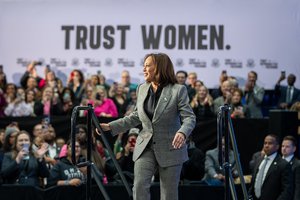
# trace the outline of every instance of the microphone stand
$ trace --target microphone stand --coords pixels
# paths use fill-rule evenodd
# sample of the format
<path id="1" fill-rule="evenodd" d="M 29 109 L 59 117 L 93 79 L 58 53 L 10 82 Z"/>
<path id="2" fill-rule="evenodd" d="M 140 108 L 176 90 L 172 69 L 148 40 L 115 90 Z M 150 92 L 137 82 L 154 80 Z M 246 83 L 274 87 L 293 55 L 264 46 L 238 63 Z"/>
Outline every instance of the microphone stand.
<path id="1" fill-rule="evenodd" d="M 78 167 L 87 166 L 87 172 L 86 195 L 86 200 L 90 200 L 91 192 L 90 193 L 91 185 L 91 173 L 93 173 L 93 176 L 105 200 L 109 200 L 110 199 L 99 177 L 101 173 L 91 160 L 92 142 L 92 123 L 101 133 L 101 138 L 117 170 L 126 189 L 130 199 L 132 199 L 132 192 L 126 179 L 117 161 L 113 152 L 110 147 L 109 143 L 105 136 L 104 132 L 99 124 L 99 122 L 94 112 L 93 106 L 89 104 L 88 106 L 77 106 L 73 109 L 71 119 L 71 133 L 72 155 L 72 163 Z M 77 163 L 76 159 L 75 150 L 76 127 L 76 122 L 79 110 L 85 110 L 88 112 L 87 117 L 87 162 Z"/>
<path id="2" fill-rule="evenodd" d="M 237 200 L 237 196 L 231 169 L 232 165 L 229 160 L 230 142 L 232 144 L 235 163 L 237 166 L 238 175 L 240 179 L 244 198 L 244 200 L 250 200 L 251 198 L 248 194 L 246 187 L 244 178 L 238 152 L 237 145 L 233 128 L 232 122 L 230 116 L 230 112 L 231 107 L 227 104 L 223 105 L 225 106 L 220 106 L 217 119 L 217 133 L 218 147 L 219 151 L 218 158 L 220 165 L 221 169 L 224 169 L 225 173 L 225 200 L 230 200 L 231 195 L 234 200 Z M 224 154 L 223 156 L 222 139 L 224 136 L 225 146 Z"/>

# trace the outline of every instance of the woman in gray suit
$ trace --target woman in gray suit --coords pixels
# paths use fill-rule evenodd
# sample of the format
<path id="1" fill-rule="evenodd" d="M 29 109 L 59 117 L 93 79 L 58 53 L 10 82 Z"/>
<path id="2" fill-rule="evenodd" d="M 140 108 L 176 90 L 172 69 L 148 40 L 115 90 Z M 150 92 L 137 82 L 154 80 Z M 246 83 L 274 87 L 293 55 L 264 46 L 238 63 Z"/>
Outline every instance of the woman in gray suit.
<path id="1" fill-rule="evenodd" d="M 135 176 L 134 178 L 133 195 L 135 200 L 150 200 L 150 192 L 151 180 L 156 170 L 158 170 L 160 177 L 160 183 L 161 199 L 166 200 L 174 200 L 178 199 L 178 186 L 182 165 L 188 158 L 186 140 L 194 128 L 196 119 L 194 114 L 190 106 L 186 87 L 183 85 L 176 84 L 176 78 L 172 62 L 167 54 L 159 53 L 157 54 L 149 54 L 145 56 L 143 69 L 144 77 L 146 82 L 140 85 L 137 90 L 137 104 L 135 110 L 130 115 L 107 124 L 100 124 L 104 131 L 111 130 L 113 135 L 115 135 L 126 131 L 141 124 L 143 128 L 138 136 L 133 156 L 133 160 L 135 163 L 134 172 Z"/>

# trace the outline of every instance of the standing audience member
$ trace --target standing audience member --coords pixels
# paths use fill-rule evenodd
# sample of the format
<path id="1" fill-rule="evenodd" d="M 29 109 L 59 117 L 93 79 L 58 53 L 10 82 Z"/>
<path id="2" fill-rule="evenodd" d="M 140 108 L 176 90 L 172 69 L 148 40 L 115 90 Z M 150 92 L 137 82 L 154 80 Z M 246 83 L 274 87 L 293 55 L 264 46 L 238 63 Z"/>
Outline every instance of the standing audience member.
<path id="1" fill-rule="evenodd" d="M 4 94 L 2 89 L 0 89 L 0 118 L 5 116 L 5 115 L 4 111 L 7 105 L 6 99 L 5 98 L 5 94 Z"/>
<path id="2" fill-rule="evenodd" d="M 292 175 L 290 165 L 283 159 L 281 157 L 277 152 L 279 149 L 279 139 L 277 135 L 270 134 L 265 137 L 263 149 L 265 153 L 263 160 L 255 166 L 254 172 L 252 177 L 250 189 L 249 193 L 253 195 L 254 200 L 275 200 L 279 199 L 286 200 L 292 199 Z"/>
<path id="3" fill-rule="evenodd" d="M 186 83 L 188 75 L 186 71 L 180 70 L 181 71 L 177 71 L 176 74 L 176 79 L 178 84 L 187 86 Z"/>
<path id="4" fill-rule="evenodd" d="M 227 80 L 228 78 L 227 71 L 225 70 L 223 70 L 220 75 L 219 80 L 219 87 L 215 89 L 212 90 L 211 94 L 214 100 L 215 99 L 219 97 L 224 95 L 222 93 L 222 88 L 221 90 L 223 82 Z"/>
<path id="5" fill-rule="evenodd" d="M 17 91 L 16 98 L 11 102 L 8 105 L 5 109 L 4 112 L 6 116 L 15 117 L 32 116 L 33 114 L 33 110 L 31 106 L 25 102 L 25 92 L 23 88 L 18 88 Z"/>
<path id="6" fill-rule="evenodd" d="M 232 87 L 230 81 L 227 80 L 223 82 L 221 86 L 222 94 L 222 96 L 220 96 L 213 101 L 214 108 L 214 112 L 217 114 L 219 110 L 219 107 L 225 105 L 223 104 L 227 104 L 230 105 L 231 103 L 232 94 L 231 91 L 232 91 L 231 89 Z"/>
<path id="7" fill-rule="evenodd" d="M 278 103 L 278 107 L 281 109 L 289 109 L 296 101 L 300 101 L 300 90 L 295 87 L 294 84 L 296 81 L 296 76 L 293 74 L 289 74 L 287 78 L 287 86 L 281 86 L 280 84 L 286 77 L 285 78 L 285 74 L 282 73 L 280 77 L 275 86 L 275 93 L 278 98 L 279 98 Z"/>
<path id="8" fill-rule="evenodd" d="M 125 92 L 124 86 L 121 84 L 117 84 L 116 90 L 114 94 L 115 95 L 111 97 L 113 101 L 117 108 L 118 113 L 118 117 L 124 117 L 125 113 L 126 113 L 126 109 L 129 102 L 130 97 L 130 95 L 128 99 L 126 96 L 127 92 Z"/>
<path id="9" fill-rule="evenodd" d="M 196 72 L 190 72 L 189 74 L 188 72 L 187 82 L 188 80 L 188 86 L 187 86 L 189 101 L 191 102 L 196 93 L 195 87 L 197 79 L 197 75 Z"/>
<path id="10" fill-rule="evenodd" d="M 45 87 L 42 94 L 42 98 L 41 100 L 36 102 L 34 106 L 34 112 L 36 116 L 44 116 L 57 115 L 61 115 L 63 111 L 62 109 L 62 105 L 59 98 L 58 94 L 54 92 L 52 88 L 47 86 L 48 87 Z"/>
<path id="11" fill-rule="evenodd" d="M 249 118 L 250 113 L 249 109 L 247 105 L 243 105 L 242 102 L 243 91 L 238 88 L 235 88 L 232 93 L 231 106 L 232 106 L 231 113 L 231 118 Z"/>
<path id="12" fill-rule="evenodd" d="M 261 108 L 261 104 L 263 100 L 264 94 L 265 92 L 263 87 L 259 87 L 256 83 L 257 79 L 257 73 L 253 71 L 250 71 L 248 74 L 248 78 L 247 82 L 245 86 L 245 95 L 246 105 L 248 106 L 250 114 L 250 118 L 261 118 L 263 117 Z"/>
<path id="13" fill-rule="evenodd" d="M 82 72 L 82 71 L 76 69 L 72 71 L 67 81 L 67 85 L 73 92 L 75 96 L 75 101 L 73 102 L 75 106 L 80 104 L 82 97 L 84 93 L 84 76 Z"/>
<path id="14" fill-rule="evenodd" d="M 121 77 L 121 83 L 124 87 L 124 92 L 127 99 L 131 98 L 130 97 L 129 95 L 131 91 L 136 90 L 138 85 L 133 83 L 131 83 L 131 79 L 129 71 L 125 70 L 123 72 L 122 70 Z"/>
<path id="15" fill-rule="evenodd" d="M 35 87 L 38 87 L 38 85 L 42 79 L 37 73 L 36 66 L 41 64 L 40 62 L 32 61 L 32 62 L 28 64 L 25 72 L 21 78 L 20 83 L 23 88 L 26 89 L 28 88 L 28 79 L 33 78 L 35 79 L 35 83 L 36 83 Z M 31 89 L 33 89 L 32 87 Z"/>
<path id="16" fill-rule="evenodd" d="M 196 117 L 197 122 L 202 121 L 206 119 L 212 118 L 214 116 L 213 105 L 213 100 L 209 93 L 208 89 L 204 86 L 201 86 L 199 90 L 191 102 L 191 106 Z"/>
<path id="17" fill-rule="evenodd" d="M 34 153 L 32 152 L 31 145 L 31 139 L 29 133 L 25 131 L 21 131 L 17 133 L 14 145 L 12 151 L 5 153 L 2 165 L 2 175 L 4 179 L 5 183 L 11 184 L 15 184 L 36 186 L 36 187 L 40 186 L 40 182 L 39 177 L 48 177 L 49 173 L 48 169 L 44 160 L 43 157 L 47 150 L 47 146 L 44 146 L 40 149 Z"/>

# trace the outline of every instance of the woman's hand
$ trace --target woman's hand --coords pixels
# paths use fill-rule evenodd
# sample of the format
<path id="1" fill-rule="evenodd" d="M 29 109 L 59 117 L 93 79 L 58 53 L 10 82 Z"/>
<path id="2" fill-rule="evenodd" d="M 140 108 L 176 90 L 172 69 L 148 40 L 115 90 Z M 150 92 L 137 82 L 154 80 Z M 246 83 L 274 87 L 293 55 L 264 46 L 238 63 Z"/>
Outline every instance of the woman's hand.
<path id="1" fill-rule="evenodd" d="M 175 149 L 177 149 L 181 148 L 186 141 L 186 137 L 184 133 L 178 132 L 175 134 L 175 136 L 173 140 L 172 144 Z"/>
<path id="2" fill-rule="evenodd" d="M 80 179 L 76 178 L 69 180 L 69 185 L 74 186 L 80 186 L 82 182 Z"/>
<path id="3" fill-rule="evenodd" d="M 100 125 L 103 131 L 110 131 L 111 129 L 109 125 L 110 124 L 104 123 L 100 123 Z M 101 135 L 101 134 L 98 129 L 96 129 L 96 133 L 99 135 Z"/>

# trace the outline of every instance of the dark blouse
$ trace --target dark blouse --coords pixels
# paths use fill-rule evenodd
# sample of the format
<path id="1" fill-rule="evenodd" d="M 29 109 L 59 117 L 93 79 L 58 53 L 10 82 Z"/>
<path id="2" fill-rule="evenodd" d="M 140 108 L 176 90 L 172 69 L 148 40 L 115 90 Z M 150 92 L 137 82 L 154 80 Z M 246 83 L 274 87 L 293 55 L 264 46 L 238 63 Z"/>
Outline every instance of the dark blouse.
<path id="1" fill-rule="evenodd" d="M 144 103 L 144 109 L 147 115 L 151 121 L 153 121 L 152 120 L 156 106 L 161 95 L 161 94 L 163 87 L 160 87 L 160 85 L 155 93 L 153 90 L 152 85 L 151 85 L 148 92 L 147 96 Z"/>

